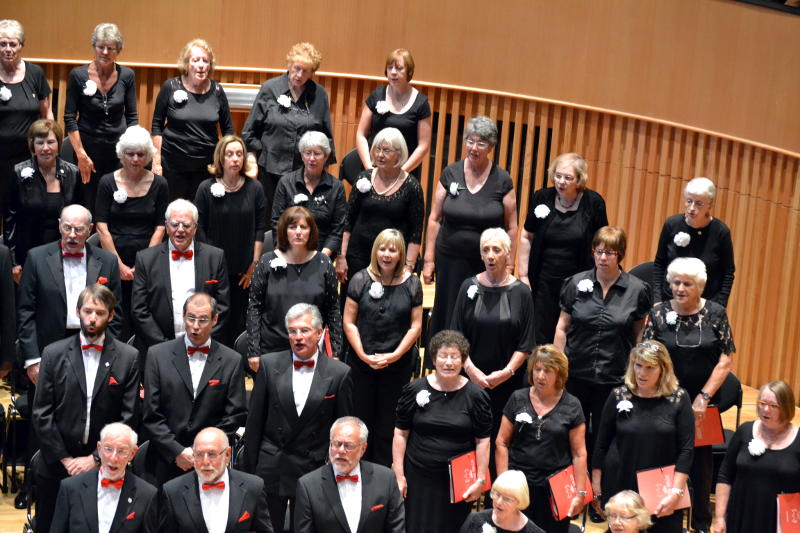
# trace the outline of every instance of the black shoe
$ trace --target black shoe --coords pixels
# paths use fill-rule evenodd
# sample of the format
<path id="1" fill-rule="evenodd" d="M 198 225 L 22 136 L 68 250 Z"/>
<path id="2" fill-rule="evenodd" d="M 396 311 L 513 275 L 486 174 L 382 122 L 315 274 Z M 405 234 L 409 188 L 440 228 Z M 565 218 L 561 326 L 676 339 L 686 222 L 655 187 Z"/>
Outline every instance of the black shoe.
<path id="1" fill-rule="evenodd" d="M 601 523 L 605 522 L 605 521 L 594 508 L 590 506 L 589 509 L 589 518 L 591 522 L 596 523 Z"/>
<path id="2" fill-rule="evenodd" d="M 26 509 L 28 504 L 28 494 L 24 491 L 20 491 L 14 500 L 14 507 L 17 509 Z"/>

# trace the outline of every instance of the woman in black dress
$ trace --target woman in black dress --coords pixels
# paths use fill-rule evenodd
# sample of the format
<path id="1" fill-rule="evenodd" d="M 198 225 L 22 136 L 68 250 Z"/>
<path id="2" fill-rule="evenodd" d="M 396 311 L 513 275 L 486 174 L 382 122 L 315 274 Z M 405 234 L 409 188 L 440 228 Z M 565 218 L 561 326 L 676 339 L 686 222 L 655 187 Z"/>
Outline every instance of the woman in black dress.
<path id="1" fill-rule="evenodd" d="M 13 178 L 13 173 L 15 165 L 29 158 L 31 153 L 26 140 L 29 127 L 38 119 L 53 119 L 50 98 L 51 89 L 42 69 L 37 65 L 22 60 L 22 50 L 25 44 L 25 33 L 21 24 L 16 20 L 6 19 L 0 21 L 0 86 L 0 209 L 8 197 L 8 187 Z"/>
<path id="2" fill-rule="evenodd" d="M 578 494 L 573 499 L 567 516 L 575 516 L 582 510 L 588 482 L 584 416 L 579 401 L 563 389 L 568 377 L 568 361 L 565 355 L 552 345 L 541 345 L 534 349 L 528 361 L 527 376 L 530 387 L 514 391 L 504 409 L 495 452 L 497 472 L 502 473 L 509 469 L 522 470 L 527 480 L 527 487 L 533 503 L 523 512 L 547 533 L 566 533 L 569 528 L 569 517 L 559 522 L 554 519 L 549 503 L 550 490 L 547 478 L 573 464 Z"/>
<path id="3" fill-rule="evenodd" d="M 511 241 L 507 233 L 501 228 L 489 228 L 482 233 L 480 239 L 480 254 L 485 270 L 474 276 L 463 281 L 453 310 L 452 329 L 459 331 L 469 340 L 472 350 L 464 365 L 465 372 L 472 382 L 489 392 L 493 416 L 493 438 L 497 435 L 504 408 L 513 391 L 523 386 L 523 373 L 516 373 L 524 364 L 527 356 L 535 346 L 533 331 L 534 310 L 530 290 L 506 270 L 510 260 Z"/>
<path id="4" fill-rule="evenodd" d="M 508 533 L 512 532 L 529 533 L 546 533 L 523 512 L 530 506 L 530 497 L 526 480 L 525 474 L 517 470 L 507 470 L 498 476 L 492 486 L 491 495 L 493 503 L 493 508 L 470 514 L 458 533 Z"/>
<path id="5" fill-rule="evenodd" d="M 290 307 L 298 303 L 314 304 L 319 309 L 330 339 L 331 351 L 328 355 L 339 357 L 342 345 L 342 321 L 338 298 L 337 280 L 333 266 L 327 255 L 317 251 L 318 231 L 312 215 L 306 208 L 294 206 L 285 210 L 278 223 L 277 249 L 262 255 L 252 277 L 247 314 L 248 350 L 248 362 L 253 372 L 258 372 L 261 354 L 289 349 L 289 341 L 284 318 Z"/>
<path id="6" fill-rule="evenodd" d="M 380 86 L 368 96 L 363 107 L 356 135 L 358 153 L 365 170 L 373 167 L 370 149 L 375 135 L 386 127 L 393 127 L 398 129 L 405 139 L 409 155 L 401 169 L 413 174 L 419 179 L 423 163 L 430 149 L 432 130 L 431 109 L 426 96 L 410 85 L 415 69 L 415 64 L 410 51 L 400 48 L 390 52 L 385 63 L 385 72 L 388 82 L 388 86 Z"/>
<path id="7" fill-rule="evenodd" d="M 631 350 L 625 377 L 625 385 L 615 388 L 605 403 L 592 465 L 592 488 L 596 497 L 615 494 L 622 490 L 638 490 L 637 471 L 673 465 L 675 469 L 671 490 L 656 506 L 651 533 L 679 533 L 683 531 L 683 512 L 675 509 L 684 492 L 692 460 L 694 441 L 694 418 L 688 393 L 678 385 L 669 354 L 663 344 L 656 341 L 647 341 L 637 345 Z M 600 501 L 594 500 L 595 510 L 600 511 Z M 606 504 L 607 496 L 601 502 Z"/>
<path id="8" fill-rule="evenodd" d="M 277 230 L 278 220 L 285 209 L 292 205 L 300 205 L 307 208 L 312 213 L 319 231 L 318 249 L 332 258 L 339 252 L 347 209 L 347 204 L 344 187 L 341 181 L 333 176 L 325 170 L 325 163 L 331 152 L 329 141 L 325 134 L 315 131 L 308 131 L 299 139 L 298 148 L 304 165 L 282 177 L 278 183 L 272 208 L 272 220 L 271 225 L 274 235 Z"/>
<path id="9" fill-rule="evenodd" d="M 588 166 L 586 161 L 575 152 L 558 155 L 548 169 L 548 177 L 554 186 L 536 191 L 532 198 L 520 240 L 519 251 L 519 279 L 531 288 L 537 315 L 536 322 L 536 343 L 541 344 L 552 342 L 560 314 L 559 297 L 564 279 L 592 267 L 591 241 L 597 230 L 608 224 L 604 199 L 596 192 L 586 188 L 588 177 Z"/>
<path id="10" fill-rule="evenodd" d="M 146 166 L 151 160 L 155 150 L 149 132 L 140 126 L 130 126 L 119 139 L 115 148 L 123 167 L 100 178 L 94 217 L 102 248 L 118 256 L 122 293 L 123 325 L 122 339 L 130 336 L 130 300 L 135 264 L 136 252 L 162 242 L 165 231 L 165 213 L 168 202 L 168 187 L 165 179 L 147 170 Z"/>
<path id="11" fill-rule="evenodd" d="M 229 274 L 230 307 L 223 337 L 230 346 L 245 329 L 249 290 L 254 270 L 262 254 L 265 226 L 266 201 L 260 182 L 246 177 L 246 154 L 243 140 L 237 136 L 225 135 L 218 143 L 214 153 L 213 163 L 206 171 L 214 176 L 201 183 L 196 193 L 195 202 L 199 216 L 198 239 L 223 250 Z"/>
<path id="12" fill-rule="evenodd" d="M 115 63 L 123 46 L 123 37 L 117 26 L 111 23 L 101 23 L 94 28 L 91 39 L 94 59 L 90 64 L 73 68 L 68 79 L 64 117 L 65 126 L 82 178 L 80 188 L 84 205 L 90 208 L 94 205 L 99 178 L 121 167 L 115 149 L 116 142 L 129 126 L 138 124 L 135 75 L 131 69 Z"/>
<path id="13" fill-rule="evenodd" d="M 478 116 L 470 119 L 464 130 L 465 159 L 452 164 L 443 170 L 434 194 L 428 221 L 423 273 L 425 283 L 436 281 L 434 305 L 429 328 L 431 334 L 450 327 L 453 307 L 463 281 L 483 270 L 484 266 L 478 251 L 481 233 L 488 228 L 501 227 L 508 231 L 512 245 L 507 263 L 508 274 L 513 272 L 514 252 L 517 230 L 517 212 L 516 199 L 510 175 L 488 158 L 497 142 L 498 136 L 496 125 L 489 117 Z"/>
<path id="14" fill-rule="evenodd" d="M 716 500 L 714 526 L 714 533 L 749 533 L 759 531 L 772 532 L 777 530 L 777 510 L 776 497 L 780 494 L 800 493 L 800 440 L 797 427 L 792 421 L 795 411 L 795 396 L 788 384 L 782 381 L 773 381 L 760 388 L 757 406 L 758 420 L 740 425 L 730 442 L 720 470 L 715 492 Z"/>
<path id="15" fill-rule="evenodd" d="M 230 110 L 224 89 L 218 82 L 211 80 L 216 62 L 214 53 L 210 45 L 203 39 L 194 39 L 185 45 L 179 56 L 178 67 L 181 75 L 167 80 L 163 84 L 156 100 L 152 124 L 153 141 L 157 151 L 153 159 L 153 172 L 163 176 L 169 181 L 170 201 L 179 198 L 192 199 L 200 183 L 208 178 L 207 166 L 213 163 L 213 157 L 220 131 L 223 136 L 233 135 L 234 131 Z"/>
<path id="16" fill-rule="evenodd" d="M 40 119 L 32 124 L 28 132 L 28 144 L 32 155 L 29 160 L 17 164 L 13 174 L 4 216 L 4 241 L 11 253 L 13 278 L 19 283 L 27 253 L 31 248 L 60 239 L 58 221 L 62 208 L 73 203 L 78 170 L 76 166 L 60 159 L 58 155 L 63 136 L 63 130 L 57 122 L 49 119 Z"/>
<path id="17" fill-rule="evenodd" d="M 353 394 L 354 414 L 371 428 L 367 459 L 391 467 L 392 458 L 391 454 L 393 421 L 385 415 L 395 409 L 403 386 L 408 383 L 417 360 L 418 352 L 415 345 L 422 328 L 422 288 L 419 278 L 404 269 L 402 259 L 405 255 L 405 244 L 401 233 L 394 229 L 386 229 L 379 234 L 373 246 L 370 266 L 355 274 L 349 285 L 344 314 L 344 331 L 353 352 L 349 362 L 353 370 L 354 390 Z"/>
<path id="18" fill-rule="evenodd" d="M 656 302 L 669 300 L 671 296 L 669 285 L 665 281 L 665 270 L 675 257 L 696 257 L 704 262 L 709 277 L 701 296 L 726 307 L 733 285 L 735 268 L 733 246 L 730 231 L 726 224 L 711 215 L 716 196 L 716 187 L 708 178 L 698 177 L 689 181 L 684 189 L 684 213 L 674 215 L 667 218 L 662 228 L 653 268 L 653 295 Z"/>
<path id="19" fill-rule="evenodd" d="M 701 297 L 706 281 L 706 269 L 701 260 L 693 257 L 679 257 L 669 264 L 666 277 L 671 289 L 672 299 L 656 304 L 650 312 L 643 339 L 654 339 L 663 343 L 669 351 L 680 384 L 689 394 L 695 416 L 702 419 L 708 405 L 719 403 L 718 391 L 729 373 L 735 348 L 730 326 L 725 308 L 716 302 Z M 711 446 L 701 446 L 695 448 L 690 479 L 692 483 L 692 529 L 709 532 L 712 518 L 709 502 L 714 465 Z"/>
<path id="20" fill-rule="evenodd" d="M 487 477 L 490 451 L 491 411 L 487 394 L 460 374 L 469 352 L 469 342 L 458 332 L 446 330 L 440 332 L 431 339 L 430 348 L 436 371 L 405 385 L 397 405 L 395 429 L 392 451 L 393 461 L 392 465 L 401 493 L 405 499 L 406 530 L 417 533 L 456 533 L 469 513 L 473 502 L 479 498 Z M 464 495 L 464 502 L 450 503 L 450 487 L 449 460 L 474 450 L 476 454 L 477 478 Z"/>

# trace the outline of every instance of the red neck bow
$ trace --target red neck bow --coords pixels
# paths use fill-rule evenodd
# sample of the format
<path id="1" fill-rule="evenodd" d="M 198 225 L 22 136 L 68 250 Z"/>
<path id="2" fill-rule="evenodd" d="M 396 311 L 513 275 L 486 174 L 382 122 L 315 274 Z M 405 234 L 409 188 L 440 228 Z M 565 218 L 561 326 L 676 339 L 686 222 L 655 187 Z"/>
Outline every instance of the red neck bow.
<path id="1" fill-rule="evenodd" d="M 354 475 L 336 475 L 336 481 L 338 482 L 342 482 L 348 480 L 354 482 L 358 482 L 359 478 L 360 477 L 356 474 L 352 474 Z"/>
<path id="2" fill-rule="evenodd" d="M 100 352 L 102 352 L 103 346 L 99 344 L 93 344 L 89 343 L 91 344 L 82 344 L 81 347 L 82 350 L 94 349 Z"/>
<path id="3" fill-rule="evenodd" d="M 294 368 L 295 370 L 299 370 L 300 368 L 307 367 L 313 369 L 315 365 L 315 364 L 314 360 L 302 361 L 296 360 L 293 362 Z"/>
<path id="4" fill-rule="evenodd" d="M 182 252 L 178 250 L 172 250 L 171 255 L 173 260 L 178 260 L 183 257 L 187 260 L 191 260 L 193 256 L 193 251 L 191 250 L 187 250 L 184 252 Z"/>
<path id="5" fill-rule="evenodd" d="M 101 478 L 101 487 L 105 487 L 112 486 L 119 490 L 122 488 L 124 481 L 124 477 L 117 480 L 112 480 L 105 478 Z"/>
<path id="6" fill-rule="evenodd" d="M 219 481 L 215 483 L 203 483 L 202 485 L 202 489 L 204 490 L 215 489 L 223 490 L 225 487 L 225 482 L 223 481 Z"/>
<path id="7" fill-rule="evenodd" d="M 62 257 L 65 258 L 80 258 L 84 257 L 85 254 L 82 252 L 71 253 L 66 251 L 62 249 Z"/>
<path id="8" fill-rule="evenodd" d="M 209 352 L 209 346 L 189 346 L 188 345 L 187 350 L 188 355 L 192 355 L 196 353 L 196 352 L 200 352 L 206 354 L 210 353 Z"/>

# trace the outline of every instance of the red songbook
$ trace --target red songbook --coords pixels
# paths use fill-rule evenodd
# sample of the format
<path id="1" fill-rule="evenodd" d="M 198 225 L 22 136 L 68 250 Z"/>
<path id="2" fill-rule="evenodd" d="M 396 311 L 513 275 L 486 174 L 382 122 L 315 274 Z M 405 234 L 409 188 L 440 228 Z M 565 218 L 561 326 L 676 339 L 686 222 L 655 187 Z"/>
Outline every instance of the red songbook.
<path id="1" fill-rule="evenodd" d="M 800 493 L 777 494 L 777 511 L 778 515 L 777 526 L 777 533 L 800 533 Z"/>
<path id="2" fill-rule="evenodd" d="M 695 418 L 695 438 L 694 447 L 721 444 L 725 442 L 721 417 L 718 407 L 714 406 L 708 406 L 701 421 Z"/>
<path id="3" fill-rule="evenodd" d="M 576 483 L 573 465 L 569 466 L 558 472 L 552 475 L 548 479 L 550 490 L 550 504 L 553 515 L 556 520 L 562 520 L 567 517 L 570 505 L 577 492 Z M 589 504 L 593 499 L 593 494 L 590 482 L 587 477 L 585 488 L 587 493 L 584 499 L 584 504 Z"/>
<path id="4" fill-rule="evenodd" d="M 662 499 L 671 494 L 671 490 L 673 486 L 673 481 L 675 466 L 670 464 L 669 466 L 639 471 L 637 473 L 638 492 L 642 497 L 646 507 L 651 515 L 655 514 L 655 510 L 658 506 Z M 690 507 L 690 496 L 686 483 L 683 487 L 684 493 L 677 504 L 676 510 Z"/>
<path id="5" fill-rule="evenodd" d="M 474 450 L 453 458 L 449 461 L 450 487 L 450 503 L 457 503 L 464 500 L 464 494 L 477 478 L 477 466 L 476 453 Z M 491 489 L 491 481 L 488 476 L 481 492 L 487 491 Z"/>

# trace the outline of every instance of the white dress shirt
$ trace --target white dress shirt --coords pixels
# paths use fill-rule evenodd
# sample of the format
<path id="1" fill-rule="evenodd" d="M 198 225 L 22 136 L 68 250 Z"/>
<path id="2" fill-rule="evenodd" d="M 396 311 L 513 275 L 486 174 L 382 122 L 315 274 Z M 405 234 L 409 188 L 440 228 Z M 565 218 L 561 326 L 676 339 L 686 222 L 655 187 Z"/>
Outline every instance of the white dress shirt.
<path id="1" fill-rule="evenodd" d="M 228 469 L 226 469 L 218 481 L 224 481 L 225 485 L 224 489 L 210 489 L 204 490 L 202 487 L 203 481 L 198 477 L 199 494 L 203 517 L 208 533 L 224 533 L 226 529 L 229 510 L 230 489 Z"/>
<path id="2" fill-rule="evenodd" d="M 77 312 L 77 307 L 78 297 L 80 293 L 86 286 L 87 277 L 86 254 L 85 248 L 78 253 L 84 253 L 81 258 L 62 257 L 62 263 L 63 267 L 67 308 L 65 328 L 72 329 L 80 328 L 80 321 Z"/>
<path id="3" fill-rule="evenodd" d="M 189 337 L 184 336 L 184 342 L 186 347 L 193 389 L 193 395 L 196 399 L 197 392 L 204 367 L 209 355 L 198 351 L 191 355 L 188 354 L 188 349 L 190 346 L 194 346 L 188 338 Z M 204 347 L 208 346 L 210 351 L 211 338 L 210 338 L 200 347 Z"/>
<path id="4" fill-rule="evenodd" d="M 188 297 L 195 292 L 195 258 L 188 260 L 183 257 L 177 260 L 172 260 L 172 251 L 176 249 L 170 240 L 168 243 L 168 257 L 170 272 L 172 308 L 173 308 L 173 321 L 176 339 L 185 331 L 183 319 L 183 304 Z M 185 251 L 191 250 L 194 255 L 194 240 Z"/>
<path id="5" fill-rule="evenodd" d="M 88 440 L 90 424 L 91 407 L 93 398 L 93 391 L 102 352 L 94 348 L 90 348 L 85 350 L 81 349 L 86 381 L 86 420 L 83 437 L 83 443 L 86 444 Z M 90 343 L 103 346 L 105 339 L 105 333 L 100 338 Z M 79 340 L 82 346 L 89 343 L 81 331 L 79 335 Z"/>
<path id="6" fill-rule="evenodd" d="M 97 493 L 98 533 L 108 533 L 112 524 L 117 508 L 119 501 L 121 490 L 112 486 L 102 487 L 101 482 L 103 478 L 102 468 L 98 471 Z"/>
<path id="7" fill-rule="evenodd" d="M 301 414 L 307 399 L 313 379 L 319 354 L 318 350 L 308 361 L 314 361 L 314 368 L 304 367 L 298 369 L 294 369 L 294 365 L 292 365 L 293 374 L 292 379 L 292 386 L 295 404 L 298 416 Z M 292 353 L 292 361 L 303 361 Z"/>
<path id="8" fill-rule="evenodd" d="M 346 517 L 351 532 L 355 533 L 358 529 L 360 518 L 362 502 L 362 480 L 360 472 L 360 463 L 347 475 L 358 475 L 359 477 L 357 482 L 346 480 L 336 483 L 340 498 Z M 343 475 L 334 466 L 333 468 L 334 475 Z"/>

